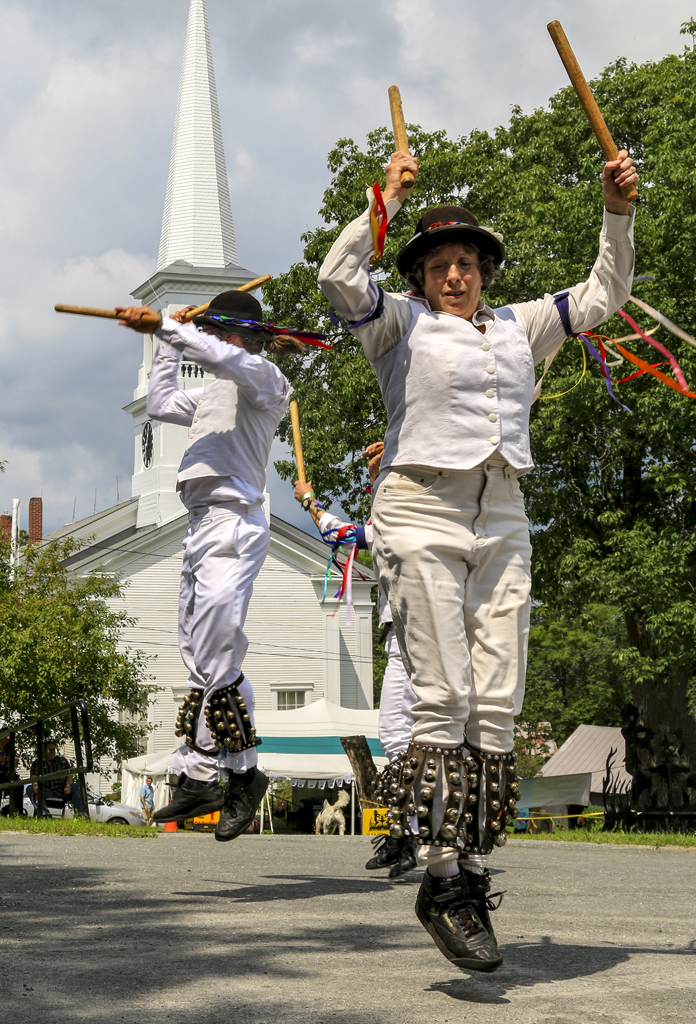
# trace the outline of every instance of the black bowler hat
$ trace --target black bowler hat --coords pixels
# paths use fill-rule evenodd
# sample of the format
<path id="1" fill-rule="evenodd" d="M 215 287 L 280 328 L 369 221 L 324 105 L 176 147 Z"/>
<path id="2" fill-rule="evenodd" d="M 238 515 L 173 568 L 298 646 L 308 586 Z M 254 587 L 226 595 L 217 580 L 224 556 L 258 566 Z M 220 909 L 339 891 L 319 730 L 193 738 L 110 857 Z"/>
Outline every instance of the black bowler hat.
<path id="1" fill-rule="evenodd" d="M 482 227 L 473 213 L 464 208 L 453 206 L 430 208 L 421 216 L 414 235 L 399 252 L 396 261 L 397 268 L 404 278 L 412 270 L 419 258 L 429 251 L 443 245 L 452 243 L 475 244 L 482 254 L 492 256 L 497 268 L 505 259 L 505 249 L 500 235 L 489 228 Z"/>
<path id="2" fill-rule="evenodd" d="M 238 290 L 228 290 L 212 299 L 207 310 L 202 314 L 193 318 L 193 323 L 197 326 L 213 326 L 261 343 L 271 341 L 274 333 L 267 329 L 263 319 L 263 311 L 260 303 L 251 293 Z"/>

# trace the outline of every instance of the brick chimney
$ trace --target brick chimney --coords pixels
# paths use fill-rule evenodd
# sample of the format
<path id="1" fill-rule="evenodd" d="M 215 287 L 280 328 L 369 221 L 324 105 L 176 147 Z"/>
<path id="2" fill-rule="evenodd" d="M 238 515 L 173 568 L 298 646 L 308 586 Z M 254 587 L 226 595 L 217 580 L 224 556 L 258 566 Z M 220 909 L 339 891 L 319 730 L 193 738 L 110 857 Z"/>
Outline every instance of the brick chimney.
<path id="1" fill-rule="evenodd" d="M 6 512 L 0 515 L 0 535 L 9 542 L 11 536 L 12 515 Z"/>
<path id="2" fill-rule="evenodd" d="M 28 520 L 29 527 L 28 536 L 28 544 L 30 545 L 42 541 L 42 497 L 33 497 L 29 499 Z"/>

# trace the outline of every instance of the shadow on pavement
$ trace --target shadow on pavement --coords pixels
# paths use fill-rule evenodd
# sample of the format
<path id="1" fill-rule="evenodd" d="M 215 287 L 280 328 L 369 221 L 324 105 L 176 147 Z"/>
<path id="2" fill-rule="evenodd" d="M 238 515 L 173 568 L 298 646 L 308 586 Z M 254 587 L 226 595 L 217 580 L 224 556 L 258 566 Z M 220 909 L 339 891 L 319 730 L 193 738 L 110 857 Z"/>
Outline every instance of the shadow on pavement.
<path id="1" fill-rule="evenodd" d="M 432 983 L 428 990 L 441 992 L 455 999 L 471 1003 L 494 1004 L 510 1003 L 505 993 L 521 988 L 581 978 L 611 970 L 638 954 L 677 956 L 696 956 L 694 942 L 679 948 L 661 948 L 605 944 L 590 946 L 556 943 L 548 936 L 543 936 L 538 943 L 512 943 L 501 945 L 504 958 L 503 966 L 493 975 L 465 975 L 443 982 Z"/>
<path id="2" fill-rule="evenodd" d="M 341 964 L 370 978 L 373 985 L 399 973 L 399 963 L 419 964 L 424 988 L 464 1002 L 502 1004 L 511 990 L 605 972 L 641 952 L 696 956 L 695 948 L 645 950 L 638 946 L 578 946 L 552 942 L 506 944 L 504 967 L 493 976 L 461 976 L 429 985 L 429 977 L 442 975 L 442 960 L 415 919 L 400 908 L 396 920 L 390 890 L 398 888 L 386 879 L 303 875 L 276 876 L 267 885 L 206 879 L 176 861 L 176 871 L 150 860 L 146 851 L 138 878 L 128 869 L 54 864 L 49 855 L 42 864 L 17 864 L 8 850 L 0 847 L 2 883 L 1 899 L 3 968 L 0 972 L 0 1005 L 13 1005 L 12 1024 L 80 1022 L 142 1024 L 215 1024 L 232 1019 L 237 1024 L 277 1024 L 280 1005 L 284 1024 L 375 1024 L 375 1009 L 363 1010 L 365 993 L 343 992 L 327 1014 L 321 977 L 330 977 Z M 358 913 L 350 898 L 363 896 Z M 310 909 L 303 915 L 298 901 L 308 901 Z"/>

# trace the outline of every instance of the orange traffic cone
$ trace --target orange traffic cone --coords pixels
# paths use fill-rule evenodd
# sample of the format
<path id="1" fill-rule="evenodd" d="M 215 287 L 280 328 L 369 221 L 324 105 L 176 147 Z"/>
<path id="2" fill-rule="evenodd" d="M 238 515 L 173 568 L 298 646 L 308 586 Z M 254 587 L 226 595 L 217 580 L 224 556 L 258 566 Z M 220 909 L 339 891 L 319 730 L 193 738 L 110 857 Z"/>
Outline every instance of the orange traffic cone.
<path id="1" fill-rule="evenodd" d="M 174 821 L 165 823 L 163 832 L 178 832 L 178 826 L 176 821 Z"/>

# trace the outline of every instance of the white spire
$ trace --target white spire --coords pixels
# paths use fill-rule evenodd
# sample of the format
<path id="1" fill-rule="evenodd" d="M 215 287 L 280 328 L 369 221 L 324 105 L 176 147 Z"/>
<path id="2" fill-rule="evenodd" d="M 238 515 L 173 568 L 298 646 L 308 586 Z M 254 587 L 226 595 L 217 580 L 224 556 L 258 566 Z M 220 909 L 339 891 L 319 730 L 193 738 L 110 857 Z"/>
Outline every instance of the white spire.
<path id="1" fill-rule="evenodd" d="M 157 266 L 158 271 L 178 260 L 200 267 L 221 267 L 238 262 L 211 49 L 205 0 L 190 0 L 184 53 Z"/>

